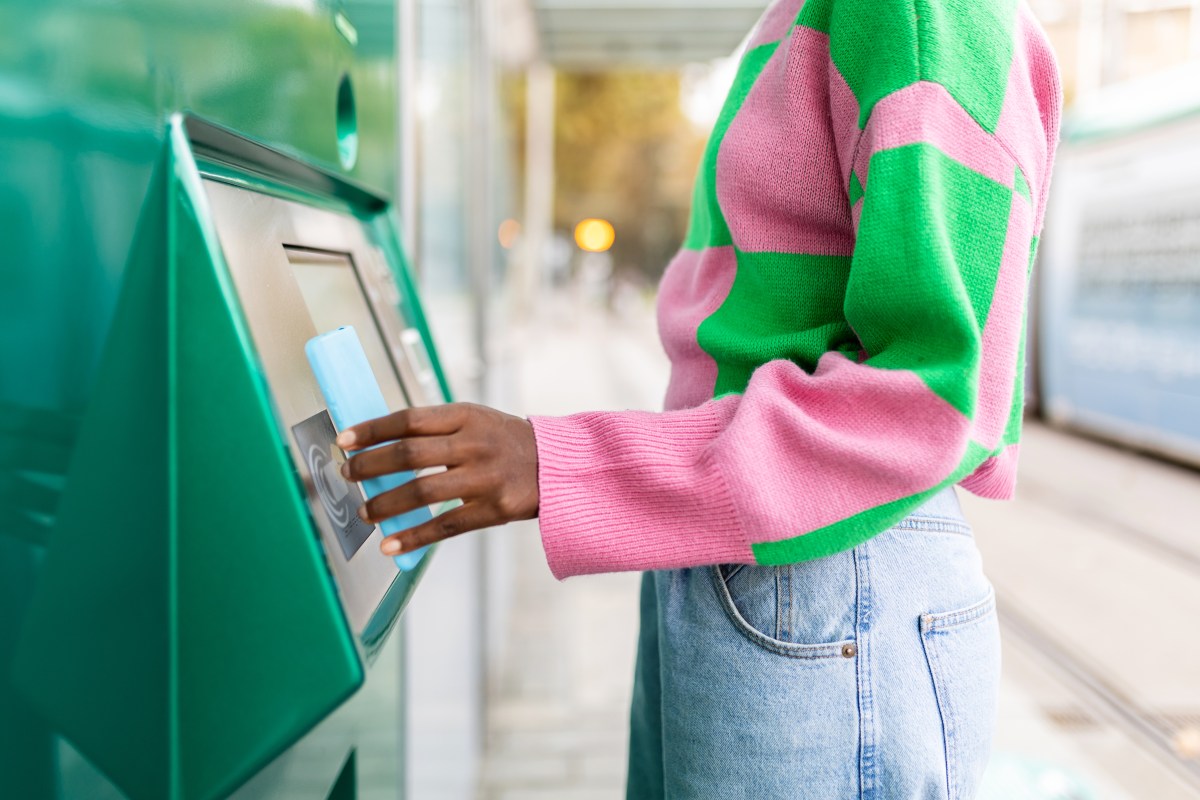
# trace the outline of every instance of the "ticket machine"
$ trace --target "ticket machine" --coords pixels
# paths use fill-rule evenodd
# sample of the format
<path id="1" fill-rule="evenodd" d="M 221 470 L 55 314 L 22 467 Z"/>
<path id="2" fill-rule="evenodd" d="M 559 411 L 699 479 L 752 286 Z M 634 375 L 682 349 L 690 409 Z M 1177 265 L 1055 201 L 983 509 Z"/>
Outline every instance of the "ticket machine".
<path id="1" fill-rule="evenodd" d="M 25 699 L 121 792 L 132 798 L 255 796 L 355 796 L 356 772 L 363 758 L 400 761 L 396 662 L 390 658 L 371 691 L 365 691 L 380 650 L 422 570 L 403 572 L 378 550 L 381 533 L 355 515 L 363 495 L 340 477 L 334 427 L 304 353 L 305 341 L 341 325 L 354 325 L 390 409 L 443 402 L 445 394 L 384 201 L 359 186 L 206 122 L 180 115 L 173 118 L 142 215 L 91 405 L 84 417 L 55 530 L 17 648 L 13 680 Z"/>
<path id="2" fill-rule="evenodd" d="M 402 56 L 414 56 L 417 29 L 401 22 L 400 0 L 110 0 L 40 0 L 0 4 L 0 363 L 0 798 L 18 800 L 177 800 L 226 797 L 307 800 L 394 798 L 403 793 L 405 699 L 402 640 L 396 629 L 426 565 L 404 573 L 378 551 L 380 532 L 352 516 L 359 488 L 340 481 L 330 419 L 303 350 L 307 339 L 341 325 L 354 325 L 389 407 L 444 402 L 449 395 L 396 229 L 395 200 L 414 179 L 414 164 L 402 162 L 402 109 L 413 100 L 401 77 Z"/>
<path id="3" fill-rule="evenodd" d="M 133 798 L 256 796 L 356 796 L 357 771 L 364 759 L 400 761 L 398 675 L 394 656 L 372 677 L 383 644 L 423 569 L 403 572 L 377 549 L 382 533 L 356 516 L 361 490 L 340 478 L 334 427 L 305 356 L 304 343 L 321 332 L 353 324 L 390 408 L 444 402 L 445 393 L 385 202 L 363 188 L 200 119 L 174 116 L 141 217 L 91 403 L 83 420 L 57 522 L 17 647 L 12 680 L 27 702 L 121 793 Z"/>

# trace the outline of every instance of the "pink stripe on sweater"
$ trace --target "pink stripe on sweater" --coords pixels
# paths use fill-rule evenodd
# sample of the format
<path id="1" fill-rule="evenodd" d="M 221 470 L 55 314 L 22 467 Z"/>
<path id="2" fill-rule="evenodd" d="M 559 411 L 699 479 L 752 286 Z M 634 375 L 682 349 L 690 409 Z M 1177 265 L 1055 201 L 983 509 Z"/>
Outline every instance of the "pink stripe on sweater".
<path id="1" fill-rule="evenodd" d="M 959 485 L 976 495 L 987 499 L 1004 500 L 1012 499 L 1015 493 L 1019 452 L 1019 444 L 1014 444 L 1009 446 L 997 456 L 987 459 L 969 476 L 961 481 Z"/>
<path id="2" fill-rule="evenodd" d="M 1033 234 L 1033 210 L 1024 197 L 1014 191 L 1006 241 L 989 311 L 982 335 L 980 377 L 973 439 L 990 451 L 998 445 L 1004 433 L 1012 406 L 1020 341 L 1023 334 L 1023 316 L 1026 300 L 1029 251 Z"/>
<path id="3" fill-rule="evenodd" d="M 615 571 L 663 569 L 732 562 L 754 563 L 753 555 L 738 526 L 733 500 L 719 471 L 706 455 L 709 443 L 720 434 L 737 406 L 736 396 L 685 411 L 654 414 L 642 412 L 586 413 L 563 418 L 531 416 L 537 446 L 540 497 L 539 522 L 546 558 L 555 577 Z"/>
<path id="4" fill-rule="evenodd" d="M 954 471 L 965 451 L 969 433 L 969 420 L 930 390 L 916 374 L 901 370 L 884 370 L 853 362 L 832 351 L 821 358 L 816 371 L 810 375 L 789 362 L 773 361 L 756 370 L 728 430 L 713 447 L 713 459 L 719 464 L 733 494 L 746 535 L 753 542 L 777 541 L 810 532 L 868 509 L 932 488 Z"/>
<path id="5" fill-rule="evenodd" d="M 794 24 L 804 0 L 774 0 L 764 13 L 749 39 L 746 49 L 749 50 L 761 45 L 781 41 L 786 37 Z"/>
<path id="6" fill-rule="evenodd" d="M 911 372 L 858 365 L 836 352 L 829 352 L 811 375 L 789 361 L 773 361 L 756 370 L 744 395 L 732 395 L 691 409 L 655 414 L 643 412 L 593 412 L 561 418 L 531 416 L 537 444 L 541 538 L 552 570 L 557 577 L 606 571 L 664 569 L 727 562 L 754 563 L 749 542 L 776 541 L 808 533 L 875 506 L 924 491 L 940 483 L 958 464 L 966 447 L 970 423 Z"/>
<path id="7" fill-rule="evenodd" d="M 877 103 L 873 110 L 857 152 L 854 168 L 865 188 L 867 184 L 870 158 L 876 152 L 917 143 L 929 143 L 962 164 L 1010 188 L 1014 185 L 1015 161 L 954 99 L 941 84 L 922 81 L 895 92 Z"/>
<path id="8" fill-rule="evenodd" d="M 667 410 L 695 407 L 712 398 L 718 374 L 717 362 L 698 344 L 697 331 L 702 321 L 712 315 L 726 299 L 733 284 L 737 269 L 736 254 L 731 246 L 697 251 L 681 250 L 668 266 L 660 283 L 657 309 L 660 340 L 673 366 L 664 404 Z"/>
<path id="9" fill-rule="evenodd" d="M 848 256 L 854 248 L 845 187 L 836 168 L 838 152 L 830 116 L 829 48 L 827 35 L 806 27 L 796 27 L 785 44 L 776 49 L 726 133 L 717 156 L 716 180 L 718 201 L 739 250 Z"/>
<path id="10" fill-rule="evenodd" d="M 860 108 L 857 99 L 842 74 L 831 61 L 828 66 L 830 111 L 843 188 L 848 187 L 850 173 L 853 167 L 854 149 L 858 145 L 861 132 L 858 127 Z"/>
<path id="11" fill-rule="evenodd" d="M 1034 232 L 1041 230 L 1057 138 L 1061 100 L 1061 89 L 1052 51 L 1045 35 L 1029 10 L 1022 5 L 1018 9 L 1016 38 L 1017 42 L 1003 106 L 997 127 L 997 137 L 1016 157 L 1026 171 L 1035 205 Z"/>

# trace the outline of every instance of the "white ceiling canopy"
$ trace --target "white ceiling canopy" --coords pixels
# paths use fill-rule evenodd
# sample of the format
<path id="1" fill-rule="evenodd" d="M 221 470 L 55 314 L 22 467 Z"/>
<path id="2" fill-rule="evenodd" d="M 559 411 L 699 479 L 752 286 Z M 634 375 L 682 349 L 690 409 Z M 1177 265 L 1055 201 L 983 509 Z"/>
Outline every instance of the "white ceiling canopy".
<path id="1" fill-rule="evenodd" d="M 766 5 L 766 0 L 531 0 L 537 26 L 542 58 L 557 67 L 567 69 L 609 69 L 625 67 L 674 67 L 682 64 L 707 61 L 730 55 L 746 36 Z"/>

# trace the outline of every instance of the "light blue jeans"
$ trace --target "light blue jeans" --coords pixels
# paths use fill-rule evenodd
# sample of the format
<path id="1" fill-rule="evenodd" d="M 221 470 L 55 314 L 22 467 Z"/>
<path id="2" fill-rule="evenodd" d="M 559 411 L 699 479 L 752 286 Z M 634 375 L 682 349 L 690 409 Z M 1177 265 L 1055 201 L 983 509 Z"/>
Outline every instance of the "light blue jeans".
<path id="1" fill-rule="evenodd" d="M 994 728 L 1000 670 L 1000 647 L 993 591 L 982 570 L 980 555 L 952 487 L 938 493 L 900 523 L 851 550 L 808 562 L 780 567 L 728 565 L 647 573 L 642 583 L 641 628 L 631 720 L 628 796 L 631 800 L 695 798 L 733 800 L 870 798 L 876 800 L 973 798 L 988 758 Z"/>

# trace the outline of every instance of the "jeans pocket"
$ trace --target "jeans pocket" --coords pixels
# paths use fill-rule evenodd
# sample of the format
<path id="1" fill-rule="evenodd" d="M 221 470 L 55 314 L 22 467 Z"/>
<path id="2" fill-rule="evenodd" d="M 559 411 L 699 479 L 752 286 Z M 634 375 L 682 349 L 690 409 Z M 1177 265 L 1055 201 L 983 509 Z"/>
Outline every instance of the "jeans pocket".
<path id="1" fill-rule="evenodd" d="M 837 620 L 829 630 L 845 630 L 846 635 L 817 639 L 811 638 L 814 634 L 795 624 L 794 620 L 805 615 L 811 616 L 821 609 L 803 608 L 805 597 L 794 587 L 796 578 L 792 567 L 731 564 L 712 567 L 711 572 L 716 592 L 723 608 L 736 629 L 751 642 L 777 654 L 800 659 L 828 659 L 853 658 L 857 652 L 852 625 L 847 628 Z M 847 603 L 844 597 L 839 601 L 849 609 L 853 607 L 852 596 Z"/>
<path id="2" fill-rule="evenodd" d="M 933 684 L 942 725 L 945 750 L 947 798 L 957 800 L 974 797 L 989 757 L 995 726 L 1000 674 L 1000 645 L 994 593 L 990 587 L 984 599 L 966 608 L 948 612 L 923 614 L 920 619 L 920 633 Z"/>

